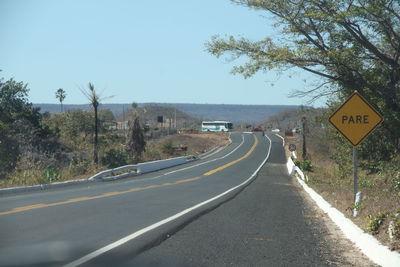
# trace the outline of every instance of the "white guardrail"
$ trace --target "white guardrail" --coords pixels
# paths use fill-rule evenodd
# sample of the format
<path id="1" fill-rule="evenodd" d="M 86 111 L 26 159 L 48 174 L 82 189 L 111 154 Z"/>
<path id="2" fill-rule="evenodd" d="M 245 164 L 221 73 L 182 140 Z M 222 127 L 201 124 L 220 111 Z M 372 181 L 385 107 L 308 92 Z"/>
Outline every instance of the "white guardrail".
<path id="1" fill-rule="evenodd" d="M 88 183 L 92 182 L 109 181 L 126 178 L 130 176 L 142 174 L 167 168 L 187 163 L 198 159 L 191 155 L 188 156 L 186 156 L 168 159 L 141 163 L 133 165 L 128 165 L 119 167 L 112 169 L 107 170 L 100 172 L 93 176 L 88 179 L 72 180 L 68 181 L 58 182 L 47 184 L 43 184 L 31 186 L 17 187 L 0 189 L 0 195 L 12 193 L 26 192 L 43 190 L 53 188 L 57 188 L 72 185 Z"/>
<path id="2" fill-rule="evenodd" d="M 190 156 L 185 156 L 163 160 L 140 163 L 133 165 L 127 165 L 108 170 L 103 171 L 89 178 L 89 180 L 96 180 L 100 179 L 104 180 L 108 180 L 113 179 L 111 180 L 119 179 L 130 176 L 135 175 L 142 174 L 159 170 L 171 167 L 176 166 L 192 161 L 196 160 L 195 156 L 189 155 Z"/>

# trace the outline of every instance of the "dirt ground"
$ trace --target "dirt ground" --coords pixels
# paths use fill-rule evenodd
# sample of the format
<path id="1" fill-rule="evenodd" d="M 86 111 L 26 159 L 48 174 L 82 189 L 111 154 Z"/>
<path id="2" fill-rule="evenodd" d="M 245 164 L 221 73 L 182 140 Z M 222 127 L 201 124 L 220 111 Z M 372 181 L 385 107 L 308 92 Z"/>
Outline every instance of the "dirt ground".
<path id="1" fill-rule="evenodd" d="M 167 140 L 171 140 L 175 147 L 187 147 L 187 151 L 178 152 L 174 153 L 174 156 L 186 155 L 190 155 L 197 156 L 217 146 L 220 147 L 226 146 L 229 142 L 229 133 L 219 132 L 200 132 L 202 133 L 182 134 L 178 134 L 164 137 L 159 140 L 159 143 L 163 143 Z"/>

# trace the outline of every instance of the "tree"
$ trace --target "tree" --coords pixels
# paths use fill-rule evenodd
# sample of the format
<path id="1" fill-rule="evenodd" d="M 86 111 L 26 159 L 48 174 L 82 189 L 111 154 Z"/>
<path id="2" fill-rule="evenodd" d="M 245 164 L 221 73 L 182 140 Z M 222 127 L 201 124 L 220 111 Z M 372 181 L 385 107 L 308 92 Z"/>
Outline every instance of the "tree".
<path id="1" fill-rule="evenodd" d="M 99 128 L 100 132 L 104 133 L 105 131 L 106 133 L 109 128 L 108 127 L 112 125 L 113 127 L 115 124 L 115 117 L 111 110 L 109 109 L 102 109 L 104 110 L 99 110 L 99 115 L 98 113 L 99 121 L 101 124 Z"/>
<path id="2" fill-rule="evenodd" d="M 139 116 L 135 115 L 133 120 L 132 121 L 129 125 L 129 130 L 127 142 L 126 149 L 134 163 L 138 163 L 141 158 L 142 153 L 145 152 L 146 142 L 144 138 L 143 132 L 139 122 Z"/>
<path id="3" fill-rule="evenodd" d="M 45 120 L 45 124 L 56 131 L 60 133 L 62 139 L 67 143 L 71 145 L 72 143 L 75 147 L 75 149 L 79 149 L 79 147 L 93 132 L 93 126 L 92 122 L 94 117 L 92 112 L 83 110 L 71 110 L 64 113 L 55 114 L 49 118 Z"/>
<path id="4" fill-rule="evenodd" d="M 94 132 L 93 151 L 93 160 L 95 164 L 98 164 L 98 109 L 100 102 L 101 98 L 99 94 L 97 92 L 93 84 L 89 82 L 88 87 L 89 91 L 81 90 L 83 94 L 87 97 L 94 110 Z"/>
<path id="5" fill-rule="evenodd" d="M 50 152 L 55 149 L 55 143 L 49 140 L 54 137 L 49 128 L 42 125 L 42 118 L 38 108 L 34 108 L 27 98 L 29 90 L 26 83 L 18 82 L 12 79 L 5 81 L 0 78 L 0 177 L 6 177 L 15 167 L 17 162 L 22 155 L 32 152 L 34 150 L 36 154 Z"/>
<path id="6" fill-rule="evenodd" d="M 92 83 L 89 82 L 88 86 L 88 90 L 81 89 L 81 91 L 87 98 L 92 106 L 94 110 L 94 130 L 93 151 L 93 160 L 95 164 L 98 164 L 98 136 L 99 128 L 98 109 L 101 101 L 105 99 L 106 99 L 99 94 Z M 111 98 L 112 96 L 108 97 L 106 98 Z"/>
<path id="7" fill-rule="evenodd" d="M 339 104 L 355 90 L 362 94 L 368 101 L 375 104 L 385 118 L 381 134 L 387 136 L 384 142 L 389 142 L 393 148 L 391 153 L 396 153 L 400 143 L 400 34 L 398 26 L 400 22 L 400 5 L 398 1 L 375 0 L 295 0 L 291 1 L 273 0 L 232 0 L 233 3 L 268 13 L 275 19 L 277 27 L 282 33 L 282 38 L 275 40 L 268 37 L 258 41 L 251 41 L 245 38 L 238 38 L 233 37 L 223 38 L 215 35 L 206 45 L 206 49 L 212 54 L 218 57 L 229 52 L 233 59 L 243 56 L 248 57 L 248 62 L 243 65 L 234 67 L 232 72 L 249 77 L 260 71 L 268 71 L 274 68 L 284 72 L 291 68 L 298 68 L 313 74 L 320 78 L 318 86 L 302 91 L 298 90 L 292 95 L 297 96 L 308 96 L 314 99 L 324 96 L 334 96 Z"/>
<path id="8" fill-rule="evenodd" d="M 61 106 L 61 112 L 63 112 L 63 102 L 66 97 L 66 93 L 64 89 L 60 88 L 56 91 L 56 98 L 58 98 L 60 102 Z"/>
<path id="9" fill-rule="evenodd" d="M 115 121 L 115 117 L 113 113 L 110 109 L 101 109 L 103 110 L 99 110 L 99 117 L 100 121 L 105 122 L 111 122 Z"/>

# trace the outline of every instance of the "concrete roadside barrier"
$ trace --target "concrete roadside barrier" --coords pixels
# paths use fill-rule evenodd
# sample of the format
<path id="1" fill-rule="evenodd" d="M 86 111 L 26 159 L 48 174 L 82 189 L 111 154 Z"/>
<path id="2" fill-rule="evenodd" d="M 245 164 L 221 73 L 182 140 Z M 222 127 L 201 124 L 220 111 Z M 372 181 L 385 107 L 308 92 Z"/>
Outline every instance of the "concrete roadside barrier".
<path id="1" fill-rule="evenodd" d="M 8 194 L 17 193 L 37 191 L 68 186 L 73 185 L 89 183 L 96 182 L 111 181 L 125 178 L 137 175 L 155 171 L 167 168 L 176 166 L 197 160 L 197 158 L 190 155 L 186 156 L 149 162 L 139 163 L 140 164 L 122 166 L 117 168 L 102 171 L 94 175 L 88 179 L 73 180 L 69 181 L 59 182 L 48 184 L 43 184 L 31 186 L 16 187 L 0 189 L 0 196 Z"/>

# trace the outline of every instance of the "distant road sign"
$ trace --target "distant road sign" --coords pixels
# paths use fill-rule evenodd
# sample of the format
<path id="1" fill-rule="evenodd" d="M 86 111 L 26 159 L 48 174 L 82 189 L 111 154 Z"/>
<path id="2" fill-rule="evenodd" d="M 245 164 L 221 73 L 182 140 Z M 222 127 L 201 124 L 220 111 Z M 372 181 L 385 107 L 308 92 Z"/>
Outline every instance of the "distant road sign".
<path id="1" fill-rule="evenodd" d="M 330 123 L 345 137 L 348 139 L 353 146 L 356 146 L 383 121 L 383 117 L 356 91 L 331 115 L 329 119 Z"/>
<path id="2" fill-rule="evenodd" d="M 296 145 L 294 144 L 289 144 L 289 148 L 288 146 L 290 152 L 291 151 L 293 151 L 291 152 L 296 151 Z"/>

